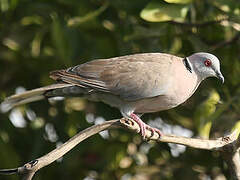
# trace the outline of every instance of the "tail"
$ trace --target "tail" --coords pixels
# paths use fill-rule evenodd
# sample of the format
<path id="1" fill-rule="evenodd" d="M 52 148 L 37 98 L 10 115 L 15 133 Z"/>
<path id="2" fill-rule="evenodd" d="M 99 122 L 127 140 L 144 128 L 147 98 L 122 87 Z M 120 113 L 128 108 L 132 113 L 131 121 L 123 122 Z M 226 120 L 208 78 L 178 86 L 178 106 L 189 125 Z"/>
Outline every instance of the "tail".
<path id="1" fill-rule="evenodd" d="M 13 107 L 31 102 L 37 101 L 45 98 L 46 96 L 45 94 L 50 91 L 53 90 L 61 89 L 67 87 L 73 86 L 74 85 L 63 83 L 58 83 L 60 84 L 55 84 L 39 88 L 31 90 L 18 94 L 13 95 L 7 98 L 2 102 L 0 107 L 2 112 L 6 112 L 13 108 Z"/>

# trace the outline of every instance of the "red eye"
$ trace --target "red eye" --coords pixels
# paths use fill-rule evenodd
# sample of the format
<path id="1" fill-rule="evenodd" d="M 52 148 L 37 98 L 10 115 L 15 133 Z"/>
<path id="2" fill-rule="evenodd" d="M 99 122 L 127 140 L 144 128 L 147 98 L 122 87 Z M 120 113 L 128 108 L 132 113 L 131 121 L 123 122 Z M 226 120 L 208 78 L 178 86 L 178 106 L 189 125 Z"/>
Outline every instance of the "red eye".
<path id="1" fill-rule="evenodd" d="M 208 67 L 212 65 L 212 62 L 208 59 L 207 58 L 204 62 L 205 66 L 207 66 Z"/>

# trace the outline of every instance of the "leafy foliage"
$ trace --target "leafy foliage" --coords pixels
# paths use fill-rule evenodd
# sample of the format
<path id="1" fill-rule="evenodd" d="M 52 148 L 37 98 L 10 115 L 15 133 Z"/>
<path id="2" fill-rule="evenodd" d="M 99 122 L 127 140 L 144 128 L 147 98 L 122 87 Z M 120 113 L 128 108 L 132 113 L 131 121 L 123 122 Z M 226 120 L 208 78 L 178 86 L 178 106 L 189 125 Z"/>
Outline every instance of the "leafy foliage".
<path id="1" fill-rule="evenodd" d="M 168 21 L 172 20 L 180 22 L 183 22 L 186 16 L 188 8 L 188 6 L 187 6 L 172 4 L 163 3 L 159 1 L 152 1 L 143 9 L 141 13 L 141 17 L 146 20 L 152 22 L 161 22 Z"/>
<path id="2" fill-rule="evenodd" d="M 1 100 L 17 91 L 22 91 L 21 87 L 32 89 L 52 83 L 48 76 L 49 71 L 83 63 L 89 60 L 143 52 L 165 52 L 184 57 L 198 51 L 207 51 L 216 55 L 221 61 L 225 82 L 224 86 L 214 79 L 205 81 L 191 99 L 181 106 L 169 111 L 143 115 L 146 121 L 150 120 L 157 125 L 161 124 L 159 117 L 163 119 L 165 123 L 162 127 L 168 132 L 179 132 L 184 134 L 184 129 L 188 129 L 196 136 L 201 135 L 201 131 L 211 138 L 215 138 L 231 131 L 232 128 L 239 130 L 240 58 L 239 54 L 240 50 L 240 5 L 239 1 L 226 0 L 200 1 L 156 0 L 152 1 L 144 0 L 133 0 L 129 1 L 119 0 L 109 1 L 91 0 L 87 1 L 65 0 L 31 0 L 0 0 L 0 7 L 1 18 L 0 25 L 0 96 Z M 35 179 L 101 179 L 208 179 L 229 178 L 225 166 L 219 154 L 164 144 L 149 143 L 143 142 L 138 135 L 122 130 L 112 130 L 90 138 L 81 144 L 53 165 L 43 169 L 36 175 Z M 10 112 L 0 114 L 0 168 L 10 168 L 19 166 L 52 150 L 59 144 L 64 142 L 79 131 L 94 124 L 107 120 L 121 117 L 120 113 L 115 109 L 101 103 L 92 103 L 80 98 L 70 98 L 63 101 L 48 103 L 47 100 L 19 107 Z M 215 103 L 210 102 L 213 91 L 219 96 Z M 15 176 L 1 176 L 0 179 L 19 179 Z M 173 148 L 179 154 L 173 154 Z M 201 127 L 208 127 L 206 132 Z"/>

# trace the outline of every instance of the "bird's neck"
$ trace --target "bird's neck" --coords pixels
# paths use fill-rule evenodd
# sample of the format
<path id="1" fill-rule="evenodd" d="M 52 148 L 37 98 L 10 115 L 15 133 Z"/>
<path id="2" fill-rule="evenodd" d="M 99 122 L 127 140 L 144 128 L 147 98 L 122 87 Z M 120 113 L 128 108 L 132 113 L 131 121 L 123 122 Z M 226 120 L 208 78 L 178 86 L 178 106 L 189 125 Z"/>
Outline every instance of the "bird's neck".
<path id="1" fill-rule="evenodd" d="M 184 65 L 187 70 L 191 73 L 192 73 L 193 69 L 192 65 L 188 58 L 189 57 L 185 57 L 183 60 Z"/>
<path id="2" fill-rule="evenodd" d="M 204 76 L 204 74 L 200 72 L 199 71 L 194 65 L 194 64 L 191 60 L 191 59 L 187 57 L 183 59 L 184 64 L 186 68 L 189 72 L 197 75 L 199 82 L 200 82 L 205 79 L 208 77 Z"/>

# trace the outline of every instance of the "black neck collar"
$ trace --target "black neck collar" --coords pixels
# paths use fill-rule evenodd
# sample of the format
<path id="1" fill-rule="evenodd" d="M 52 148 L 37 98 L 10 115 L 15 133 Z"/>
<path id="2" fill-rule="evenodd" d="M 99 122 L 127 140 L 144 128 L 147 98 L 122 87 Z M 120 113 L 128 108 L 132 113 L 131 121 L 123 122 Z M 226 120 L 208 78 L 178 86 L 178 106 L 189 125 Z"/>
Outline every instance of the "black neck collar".
<path id="1" fill-rule="evenodd" d="M 192 68 L 188 58 L 186 56 L 183 60 L 183 62 L 187 70 L 191 73 L 192 73 Z"/>

